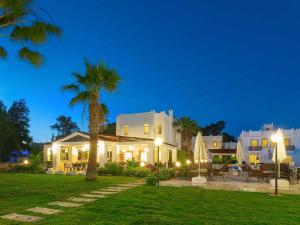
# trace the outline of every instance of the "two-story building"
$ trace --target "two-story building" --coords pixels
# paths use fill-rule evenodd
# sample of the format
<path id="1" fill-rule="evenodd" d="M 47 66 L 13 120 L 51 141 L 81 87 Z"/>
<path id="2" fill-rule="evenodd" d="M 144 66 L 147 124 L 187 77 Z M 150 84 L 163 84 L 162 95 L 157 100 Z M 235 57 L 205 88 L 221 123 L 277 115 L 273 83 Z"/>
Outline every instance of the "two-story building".
<path id="1" fill-rule="evenodd" d="M 151 112 L 131 114 L 122 114 L 117 117 L 116 130 L 116 135 L 105 135 L 99 134 L 98 138 L 97 161 L 100 167 L 105 165 L 108 162 L 122 163 L 128 161 L 133 161 L 142 162 L 145 164 L 155 164 L 158 160 L 158 153 L 157 148 L 154 143 L 155 138 L 159 137 L 164 141 L 159 150 L 159 159 L 161 163 L 174 163 L 177 159 L 177 152 L 178 146 L 176 140 L 177 133 L 173 127 L 173 111 L 169 111 L 169 115 L 164 112 L 157 113 L 151 110 Z M 89 149 L 89 134 L 84 132 L 75 132 L 75 133 L 54 141 L 44 146 L 44 159 L 53 171 L 80 170 L 84 170 L 87 164 Z"/>
<path id="2" fill-rule="evenodd" d="M 255 131 L 242 131 L 242 132 L 239 138 L 242 144 L 244 155 L 244 160 L 248 163 L 252 164 L 263 163 L 271 163 L 272 161 L 273 152 L 275 144 L 271 140 L 271 136 L 278 130 L 275 129 L 273 124 L 265 124 L 261 130 Z M 298 165 L 300 164 L 300 129 L 282 129 L 283 134 L 287 153 L 287 157 L 284 162 Z"/>

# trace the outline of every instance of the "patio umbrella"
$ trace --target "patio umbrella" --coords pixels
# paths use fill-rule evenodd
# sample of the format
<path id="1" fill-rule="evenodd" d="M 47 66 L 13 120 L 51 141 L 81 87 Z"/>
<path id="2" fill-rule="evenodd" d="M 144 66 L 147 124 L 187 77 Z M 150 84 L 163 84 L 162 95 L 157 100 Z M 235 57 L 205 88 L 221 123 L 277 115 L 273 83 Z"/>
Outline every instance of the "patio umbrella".
<path id="1" fill-rule="evenodd" d="M 205 148 L 203 137 L 201 133 L 199 132 L 198 132 L 195 143 L 194 156 L 194 160 L 198 160 L 199 168 L 198 167 L 199 173 L 199 177 L 200 175 L 200 166 L 201 161 L 203 162 L 208 160 L 208 156 L 207 152 Z"/>
<path id="2" fill-rule="evenodd" d="M 285 159 L 286 159 L 287 156 L 286 151 L 284 139 L 282 131 L 279 129 L 278 128 L 277 135 L 277 159 L 280 163 L 281 162 Z M 273 150 L 273 155 L 272 160 L 273 161 L 275 162 L 275 156 L 274 152 L 275 153 Z"/>
<path id="3" fill-rule="evenodd" d="M 243 149 L 242 146 L 241 141 L 239 138 L 237 145 L 236 159 L 237 159 L 239 165 L 241 165 L 244 159 Z"/>

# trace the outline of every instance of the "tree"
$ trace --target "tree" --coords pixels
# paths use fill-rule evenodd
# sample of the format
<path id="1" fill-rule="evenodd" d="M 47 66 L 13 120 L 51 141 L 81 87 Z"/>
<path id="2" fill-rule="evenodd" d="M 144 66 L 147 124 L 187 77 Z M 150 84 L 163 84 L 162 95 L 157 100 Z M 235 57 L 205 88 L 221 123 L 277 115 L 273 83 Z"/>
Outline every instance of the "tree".
<path id="1" fill-rule="evenodd" d="M 217 123 L 212 123 L 209 125 L 202 128 L 201 129 L 203 135 L 206 136 L 212 135 L 214 136 L 221 135 L 223 130 L 225 129 L 226 122 L 225 124 L 225 122 L 221 120 L 222 121 L 215 122 Z"/>
<path id="2" fill-rule="evenodd" d="M 223 132 L 222 134 L 223 138 L 223 142 L 236 142 L 236 138 L 232 135 L 226 132 Z"/>
<path id="3" fill-rule="evenodd" d="M 52 130 L 56 131 L 56 139 L 61 137 L 69 135 L 77 131 L 79 131 L 79 128 L 75 121 L 73 122 L 71 117 L 66 116 L 64 115 L 60 115 L 56 120 L 57 122 L 51 126 L 50 126 Z"/>
<path id="4" fill-rule="evenodd" d="M 113 69 L 108 68 L 104 63 L 95 64 L 91 64 L 86 58 L 84 62 L 85 66 L 85 70 L 84 74 L 74 72 L 73 75 L 77 83 L 67 85 L 63 87 L 63 90 L 75 92 L 76 96 L 71 99 L 70 104 L 72 106 L 76 104 L 81 103 L 88 105 L 89 121 L 90 148 L 88 166 L 86 176 L 86 180 L 95 180 L 97 177 L 97 164 L 96 160 L 97 148 L 97 142 L 99 133 L 103 125 L 104 115 L 104 108 L 102 104 L 101 94 L 103 90 L 104 91 L 112 92 L 116 89 L 120 80 L 120 77 L 117 72 Z"/>
<path id="5" fill-rule="evenodd" d="M 196 135 L 199 129 L 199 127 L 196 121 L 188 117 L 181 117 L 181 118 L 174 121 L 174 126 L 178 127 L 177 128 L 177 132 L 180 132 L 181 134 L 181 147 L 187 154 L 187 155 L 191 156 L 191 151 L 192 147 L 191 144 L 193 135 Z"/>
<path id="6" fill-rule="evenodd" d="M 14 101 L 11 107 L 9 108 L 8 113 L 8 117 L 10 121 L 13 125 L 16 130 L 16 137 L 15 137 L 18 144 L 18 150 L 23 149 L 28 149 L 32 140 L 32 139 L 29 134 L 29 126 L 30 128 L 29 121 L 30 123 L 29 114 L 30 112 L 28 108 L 24 99 L 20 99 L 22 100 Z"/>
<path id="7" fill-rule="evenodd" d="M 113 123 L 107 123 L 104 127 L 103 132 L 102 130 L 102 134 L 112 135 L 116 135 L 116 124 L 115 122 Z"/>
<path id="8" fill-rule="evenodd" d="M 21 43 L 21 44 L 25 43 L 37 45 L 46 42 L 49 36 L 53 35 L 56 36 L 60 36 L 61 32 L 60 28 L 51 23 L 47 22 L 41 17 L 40 12 L 47 13 L 45 14 L 50 15 L 44 9 L 38 8 L 34 8 L 33 4 L 34 0 L 0 0 L 0 36 L 5 37 L 15 42 Z M 23 46 L 18 53 L 20 59 L 24 61 L 28 61 L 35 66 L 38 67 L 43 63 L 43 55 L 36 51 L 32 50 L 27 46 Z M 0 58 L 6 58 L 8 54 L 3 46 L 0 46 Z"/>

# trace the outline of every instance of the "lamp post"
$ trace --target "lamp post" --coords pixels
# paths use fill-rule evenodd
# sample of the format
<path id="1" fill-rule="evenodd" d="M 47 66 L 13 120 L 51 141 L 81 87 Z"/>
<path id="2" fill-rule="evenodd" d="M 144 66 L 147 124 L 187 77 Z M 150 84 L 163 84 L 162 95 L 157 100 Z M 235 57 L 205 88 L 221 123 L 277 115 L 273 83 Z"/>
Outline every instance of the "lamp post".
<path id="1" fill-rule="evenodd" d="M 274 151 L 275 155 L 275 195 L 278 195 L 278 143 L 281 139 L 280 133 L 279 135 L 278 132 L 276 133 L 271 136 L 271 140 L 275 143 Z"/>
<path id="2" fill-rule="evenodd" d="M 163 142 L 161 138 L 156 138 L 154 142 L 154 143 L 157 148 L 157 185 L 159 188 L 159 160 L 160 162 L 159 157 L 159 149 Z"/>

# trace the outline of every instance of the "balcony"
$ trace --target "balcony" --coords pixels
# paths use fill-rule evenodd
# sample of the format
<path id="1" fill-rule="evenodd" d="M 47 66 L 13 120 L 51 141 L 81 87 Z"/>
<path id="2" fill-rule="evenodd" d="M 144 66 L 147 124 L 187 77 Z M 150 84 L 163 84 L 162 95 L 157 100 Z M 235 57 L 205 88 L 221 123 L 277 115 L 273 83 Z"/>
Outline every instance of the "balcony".
<path id="1" fill-rule="evenodd" d="M 255 147 L 251 146 L 249 146 L 249 151 L 261 151 L 262 149 L 262 147 L 260 146 Z"/>
<path id="2" fill-rule="evenodd" d="M 288 145 L 290 146 L 286 146 L 286 151 L 294 151 L 295 150 L 295 146 L 293 145 Z"/>

